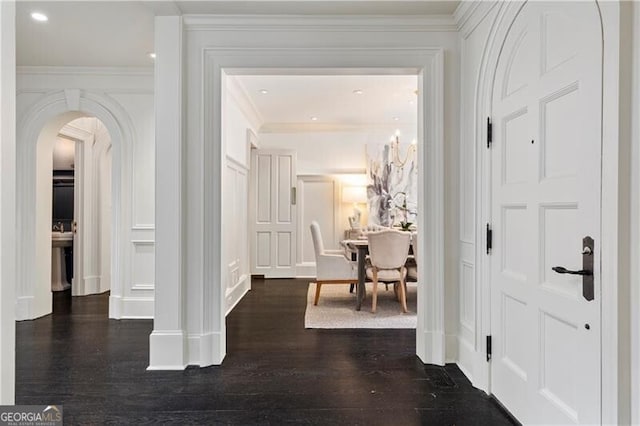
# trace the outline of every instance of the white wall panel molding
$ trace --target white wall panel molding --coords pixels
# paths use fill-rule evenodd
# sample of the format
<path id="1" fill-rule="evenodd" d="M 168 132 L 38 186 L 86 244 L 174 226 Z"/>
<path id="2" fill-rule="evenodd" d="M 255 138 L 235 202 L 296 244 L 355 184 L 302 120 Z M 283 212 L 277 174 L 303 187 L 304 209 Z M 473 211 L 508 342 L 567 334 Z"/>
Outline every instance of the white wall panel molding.
<path id="1" fill-rule="evenodd" d="M 486 16 L 498 2 L 496 1 L 461 1 L 459 5 L 454 12 L 453 17 L 459 31 L 463 39 L 467 39 L 482 22 Z"/>
<path id="2" fill-rule="evenodd" d="M 155 224 L 137 224 L 133 226 L 132 226 L 131 230 L 134 231 L 154 231 L 155 229 Z"/>
<path id="3" fill-rule="evenodd" d="M 0 405 L 13 405 L 15 401 L 15 339 L 16 291 L 16 249 L 15 242 L 17 237 L 15 204 L 16 200 L 16 132 L 15 128 L 16 112 L 15 92 L 16 88 L 15 65 L 16 57 L 15 46 L 16 42 L 15 27 L 15 1 L 2 1 L 0 5 L 0 100 L 0 169 L 0 225 L 0 295 Z"/>
<path id="4" fill-rule="evenodd" d="M 632 284 L 630 297 L 631 303 L 630 328 L 631 338 L 631 373 L 630 377 L 631 387 L 631 424 L 640 424 L 640 222 L 636 219 L 640 217 L 640 121 L 637 117 L 640 117 L 640 43 L 633 42 L 631 57 L 631 88 L 628 92 L 632 94 L 630 115 L 637 118 L 632 120 L 631 139 L 631 186 L 630 190 L 631 196 L 631 249 L 630 253 L 631 267 L 631 275 L 630 280 Z M 630 40 L 640 40 L 640 4 L 632 2 L 630 14 L 632 22 Z"/>
<path id="5" fill-rule="evenodd" d="M 112 67 L 73 67 L 51 66 L 20 66 L 15 69 L 18 75 L 30 74 L 33 75 L 67 75 L 104 76 L 140 76 L 153 77 L 154 72 L 152 67 L 146 68 Z"/>
<path id="6" fill-rule="evenodd" d="M 188 363 L 185 302 L 186 295 L 184 271 L 188 263 L 184 256 L 183 244 L 184 238 L 183 195 L 184 179 L 183 156 L 183 35 L 182 17 L 155 17 L 155 49 L 157 54 L 155 80 L 155 133 L 156 137 L 155 182 L 155 224 L 155 307 L 154 328 L 150 338 L 150 362 L 149 369 L 182 369 Z"/>
<path id="7" fill-rule="evenodd" d="M 219 15 L 185 15 L 184 20 L 187 31 L 224 32 L 241 31 L 262 32 L 275 31 L 317 33 L 379 31 L 383 27 L 385 32 L 391 33 L 398 32 L 457 32 L 457 26 L 452 17 L 447 15 L 387 17 L 377 16 L 297 16 Z"/>
<path id="8" fill-rule="evenodd" d="M 477 229 L 476 217 L 477 207 L 477 160 L 478 150 L 482 150 L 485 145 L 476 133 L 482 123 L 478 123 L 475 112 L 480 70 L 484 50 L 488 43 L 489 32 L 494 22 L 497 8 L 495 2 L 470 1 L 461 3 L 453 15 L 460 29 L 461 70 L 460 107 L 459 195 L 459 209 L 460 213 L 458 251 L 458 365 L 475 386 L 487 390 L 487 368 L 480 329 L 482 322 L 478 284 L 476 264 L 480 234 L 485 228 Z"/>

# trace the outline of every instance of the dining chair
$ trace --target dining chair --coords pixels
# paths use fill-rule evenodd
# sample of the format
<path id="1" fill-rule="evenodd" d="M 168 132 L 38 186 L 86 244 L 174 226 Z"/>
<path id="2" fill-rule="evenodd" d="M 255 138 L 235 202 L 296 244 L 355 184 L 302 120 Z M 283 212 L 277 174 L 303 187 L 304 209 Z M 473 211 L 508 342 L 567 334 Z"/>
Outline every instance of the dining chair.
<path id="1" fill-rule="evenodd" d="M 413 232 L 411 239 L 411 245 L 413 253 L 414 263 L 407 267 L 407 273 L 408 277 L 414 280 L 418 281 L 418 236 L 417 232 Z"/>
<path id="2" fill-rule="evenodd" d="M 398 282 L 397 289 L 402 307 L 402 312 L 407 313 L 406 294 L 406 280 L 407 270 L 405 266 L 411 240 L 411 233 L 389 229 L 368 234 L 370 267 L 367 268 L 366 273 L 367 277 L 373 281 L 372 308 L 372 312 L 375 313 L 377 306 L 377 298 L 378 282 Z"/>
<path id="3" fill-rule="evenodd" d="M 314 305 L 318 305 L 322 284 L 357 284 L 358 280 L 356 263 L 349 260 L 343 250 L 329 250 L 325 249 L 319 224 L 315 221 L 311 221 L 310 228 L 314 246 L 316 262 L 316 289 L 314 301 Z"/>

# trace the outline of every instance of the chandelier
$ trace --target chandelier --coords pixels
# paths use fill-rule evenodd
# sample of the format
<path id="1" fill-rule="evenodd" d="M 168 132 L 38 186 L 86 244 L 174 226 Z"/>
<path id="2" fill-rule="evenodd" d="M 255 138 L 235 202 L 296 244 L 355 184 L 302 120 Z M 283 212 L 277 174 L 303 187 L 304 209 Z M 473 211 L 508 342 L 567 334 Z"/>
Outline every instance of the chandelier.
<path id="1" fill-rule="evenodd" d="M 399 137 L 400 133 L 397 129 L 395 133 L 391 138 L 390 142 L 391 152 L 391 159 L 393 165 L 399 168 L 403 168 L 405 164 L 409 161 L 413 159 L 417 150 L 417 144 L 415 138 L 411 144 L 408 148 L 403 159 L 400 153 L 400 148 Z"/>

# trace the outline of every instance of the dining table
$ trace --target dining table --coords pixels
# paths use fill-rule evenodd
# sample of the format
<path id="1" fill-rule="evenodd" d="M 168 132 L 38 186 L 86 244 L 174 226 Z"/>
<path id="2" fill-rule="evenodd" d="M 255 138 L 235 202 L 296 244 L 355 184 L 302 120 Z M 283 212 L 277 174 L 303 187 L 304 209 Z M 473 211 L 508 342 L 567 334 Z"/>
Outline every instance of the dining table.
<path id="1" fill-rule="evenodd" d="M 363 302 L 366 296 L 366 289 L 365 285 L 366 277 L 366 263 L 365 263 L 369 248 L 369 243 L 367 239 L 355 239 L 353 240 L 345 240 L 341 242 L 342 245 L 353 253 L 356 253 L 357 262 L 358 282 L 356 290 L 356 311 L 360 311 Z"/>
<path id="2" fill-rule="evenodd" d="M 366 279 L 366 258 L 369 252 L 369 242 L 367 238 L 360 238 L 358 239 L 350 239 L 341 241 L 340 244 L 349 252 L 350 252 L 356 256 L 357 264 L 357 269 L 358 283 L 356 291 L 356 312 L 361 310 L 362 303 L 366 297 L 366 289 L 365 285 Z M 409 248 L 409 253 L 413 252 L 412 247 Z"/>

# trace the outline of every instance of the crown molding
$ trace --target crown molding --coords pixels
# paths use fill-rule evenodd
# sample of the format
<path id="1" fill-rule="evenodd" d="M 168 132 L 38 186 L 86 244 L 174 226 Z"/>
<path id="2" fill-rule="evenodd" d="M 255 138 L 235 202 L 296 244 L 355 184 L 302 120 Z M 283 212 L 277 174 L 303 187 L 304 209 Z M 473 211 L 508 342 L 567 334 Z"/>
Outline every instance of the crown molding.
<path id="1" fill-rule="evenodd" d="M 311 133 L 334 132 L 360 132 L 383 131 L 400 127 L 418 126 L 416 123 L 409 123 L 395 122 L 386 124 L 374 123 L 345 124 L 339 123 L 264 123 L 260 129 L 260 133 Z"/>
<path id="2" fill-rule="evenodd" d="M 59 136 L 78 141 L 86 141 L 90 139 L 95 135 L 91 132 L 72 124 L 68 123 L 62 127 L 58 133 Z"/>
<path id="3" fill-rule="evenodd" d="M 154 74 L 154 67 L 148 67 L 141 68 L 137 67 L 81 67 L 59 66 L 17 66 L 15 72 L 19 75 L 77 75 L 100 76 L 147 76 L 152 77 Z"/>
<path id="4" fill-rule="evenodd" d="M 291 32 L 314 32 L 329 31 L 362 32 L 380 31 L 389 32 L 441 32 L 458 31 L 458 26 L 451 15 L 395 16 L 343 16 L 273 15 L 183 15 L 186 31 L 262 31 L 285 30 Z"/>
<path id="5" fill-rule="evenodd" d="M 239 107 L 253 126 L 254 129 L 260 129 L 265 120 L 264 119 L 248 94 L 245 87 L 242 84 L 235 76 L 231 75 L 226 76 L 228 94 L 236 101 Z"/>

